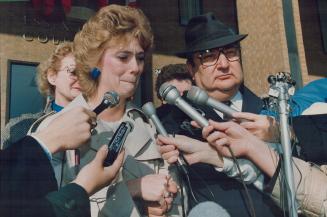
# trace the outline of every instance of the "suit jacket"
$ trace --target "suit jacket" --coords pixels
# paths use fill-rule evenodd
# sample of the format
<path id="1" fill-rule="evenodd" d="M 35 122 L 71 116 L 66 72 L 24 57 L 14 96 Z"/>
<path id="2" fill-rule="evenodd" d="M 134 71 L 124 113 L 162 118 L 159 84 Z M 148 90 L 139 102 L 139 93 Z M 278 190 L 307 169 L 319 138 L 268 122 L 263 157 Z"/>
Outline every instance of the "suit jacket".
<path id="1" fill-rule="evenodd" d="M 139 178 L 146 175 L 158 173 L 167 174 L 171 174 L 174 180 L 178 183 L 178 177 L 173 169 L 168 168 L 168 165 L 162 160 L 157 148 L 155 136 L 156 129 L 153 123 L 148 121 L 143 112 L 131 103 L 127 103 L 125 113 L 120 121 L 127 121 L 133 124 L 133 129 L 127 137 L 124 145 L 126 158 L 122 169 L 118 176 L 117 182 L 108 187 L 101 190 L 91 197 L 91 211 L 92 216 L 107 216 L 123 217 L 128 216 L 144 216 L 143 209 L 144 205 L 141 201 L 133 200 L 128 191 L 125 183 L 130 180 Z M 93 133 L 89 142 L 80 148 L 80 165 L 81 167 L 90 162 L 94 157 L 98 149 L 104 144 L 108 144 L 115 131 L 119 124 L 112 123 L 98 120 L 97 125 Z M 60 172 L 56 174 L 57 180 L 63 180 L 62 183 L 66 184 L 72 181 L 75 177 L 75 171 L 70 159 L 69 150 L 66 154 L 68 160 L 64 163 L 63 176 L 61 176 L 61 164 L 55 164 L 55 170 Z M 90 109 L 82 94 L 76 98 L 60 112 L 46 119 L 40 124 L 39 129 L 45 127 L 62 112 L 65 112 L 77 106 L 81 106 Z M 179 194 L 174 201 L 172 208 L 167 216 L 180 216 L 182 211 L 181 198 Z M 122 209 L 122 203 L 124 206 Z"/>
<path id="2" fill-rule="evenodd" d="M 236 217 L 250 216 L 247 205 L 244 199 L 244 190 L 242 184 L 234 179 L 229 178 L 223 173 L 219 173 L 210 165 L 200 163 L 189 166 L 189 171 L 192 188 L 188 191 L 192 190 L 198 202 L 211 200 L 216 202 L 225 208 L 231 215 Z M 182 134 L 196 139 L 203 140 L 201 129 L 193 128 L 190 124 L 190 118 L 187 116 L 175 106 L 167 105 L 163 106 L 167 108 L 161 108 L 157 111 L 158 115 L 168 132 L 169 133 Z M 249 192 L 254 204 L 254 208 L 257 216 L 281 216 L 279 209 L 268 196 L 266 196 L 252 185 L 247 185 Z M 242 111 L 256 113 L 260 112 L 263 104 L 261 100 L 253 93 L 250 90 L 243 86 L 239 91 L 242 93 L 243 99 Z M 207 119 L 211 119 L 217 121 L 223 121 L 214 110 L 206 106 L 196 105 L 190 102 L 197 110 L 204 114 Z M 190 207 L 195 206 L 197 202 L 189 194 Z"/>
<path id="3" fill-rule="evenodd" d="M 0 152 L 0 210 L 1 216 L 25 216 L 52 216 L 89 216 L 89 209 L 88 196 L 83 188 L 75 184 L 70 184 L 67 188 L 57 192 L 56 180 L 50 162 L 43 149 L 34 138 L 28 136 Z"/>
<path id="4" fill-rule="evenodd" d="M 298 139 L 300 148 L 300 157 L 306 161 L 313 162 L 317 164 L 326 164 L 327 160 L 327 114 L 319 114 L 317 115 L 310 115 L 298 116 L 293 118 L 293 127 L 295 134 Z"/>

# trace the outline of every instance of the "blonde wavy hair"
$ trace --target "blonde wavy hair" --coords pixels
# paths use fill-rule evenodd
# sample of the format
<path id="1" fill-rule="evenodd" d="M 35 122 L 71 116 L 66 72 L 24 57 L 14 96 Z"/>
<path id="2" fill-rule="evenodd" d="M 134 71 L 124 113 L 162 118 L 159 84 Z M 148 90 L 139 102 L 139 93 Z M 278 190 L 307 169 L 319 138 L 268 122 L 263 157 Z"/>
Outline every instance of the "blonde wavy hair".
<path id="1" fill-rule="evenodd" d="M 36 79 L 38 87 L 40 93 L 46 96 L 54 96 L 55 88 L 52 84 L 50 84 L 47 77 L 49 72 L 50 73 L 56 73 L 60 70 L 61 64 L 61 60 L 67 56 L 68 55 L 73 53 L 73 44 L 69 42 L 59 44 L 49 58 L 45 61 L 39 64 L 37 68 L 37 74 Z"/>
<path id="2" fill-rule="evenodd" d="M 131 36 L 132 37 L 136 38 L 145 52 L 149 51 L 153 44 L 153 36 L 149 21 L 142 11 L 138 9 L 126 6 L 110 5 L 101 9 L 83 25 L 83 29 L 75 35 L 74 42 L 74 52 L 77 65 L 76 73 L 83 91 L 86 96 L 90 96 L 95 93 L 98 85 L 98 80 L 91 78 L 90 71 L 95 67 L 97 67 L 101 59 L 103 53 L 108 46 L 110 42 L 120 42 L 127 43 Z"/>

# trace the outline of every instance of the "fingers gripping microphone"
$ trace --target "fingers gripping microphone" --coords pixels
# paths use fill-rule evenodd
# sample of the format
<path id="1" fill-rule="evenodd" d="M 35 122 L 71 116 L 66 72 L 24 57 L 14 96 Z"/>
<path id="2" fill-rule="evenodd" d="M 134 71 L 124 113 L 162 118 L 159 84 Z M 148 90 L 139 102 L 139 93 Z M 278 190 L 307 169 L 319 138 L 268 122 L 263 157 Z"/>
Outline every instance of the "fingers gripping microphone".
<path id="1" fill-rule="evenodd" d="M 204 127 L 209 125 L 208 121 L 188 103 L 181 97 L 179 91 L 174 86 L 167 83 L 163 83 L 160 87 L 159 89 L 159 93 L 160 95 L 167 103 L 175 105 L 179 108 L 185 113 L 192 119 L 198 123 L 201 127 Z"/>
<path id="2" fill-rule="evenodd" d="M 192 88 L 188 91 L 187 96 L 187 98 L 191 100 L 193 102 L 200 105 L 206 105 L 218 110 L 219 111 L 230 117 L 232 117 L 233 113 L 237 111 L 222 103 L 208 96 L 208 95 L 205 91 L 200 88 L 196 86 L 192 86 Z"/>
<path id="3" fill-rule="evenodd" d="M 92 111 L 95 112 L 97 116 L 98 115 L 103 111 L 109 107 L 111 108 L 112 107 L 116 106 L 119 102 L 119 95 L 114 91 L 109 91 L 105 93 L 102 102 Z"/>
<path id="4" fill-rule="evenodd" d="M 152 120 L 159 134 L 164 136 L 168 138 L 168 134 L 166 130 L 162 124 L 160 120 L 156 114 L 156 111 L 154 106 L 152 102 L 149 102 L 145 104 L 142 106 L 143 113 L 144 112 L 148 118 Z M 180 166 L 184 173 L 186 174 L 188 173 L 187 170 L 184 165 L 188 164 L 185 161 L 182 156 L 183 155 L 179 156 L 177 160 L 178 166 Z"/>

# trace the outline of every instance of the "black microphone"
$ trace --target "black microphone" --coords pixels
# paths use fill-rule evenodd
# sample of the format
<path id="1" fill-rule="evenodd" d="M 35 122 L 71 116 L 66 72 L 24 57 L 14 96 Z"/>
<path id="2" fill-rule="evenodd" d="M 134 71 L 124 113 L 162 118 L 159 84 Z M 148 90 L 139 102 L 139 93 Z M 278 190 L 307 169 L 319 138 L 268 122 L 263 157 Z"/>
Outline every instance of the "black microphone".
<path id="1" fill-rule="evenodd" d="M 175 105 L 179 108 L 185 113 L 192 119 L 195 121 L 202 127 L 208 126 L 209 124 L 208 120 L 206 119 L 188 103 L 181 97 L 179 91 L 174 86 L 169 84 L 170 83 L 165 82 L 160 86 L 159 91 L 160 96 L 164 99 L 167 103 Z"/>
<path id="2" fill-rule="evenodd" d="M 205 217 L 231 217 L 229 213 L 223 208 L 218 204 L 210 201 L 206 201 L 208 202 L 204 202 L 200 203 L 191 209 L 190 213 L 189 213 L 188 217 L 200 217 L 198 216 Z"/>
<path id="3" fill-rule="evenodd" d="M 109 107 L 113 107 L 117 105 L 119 102 L 119 95 L 117 94 L 118 93 L 113 91 L 109 91 L 105 93 L 102 102 L 92 111 L 98 115 L 103 111 Z M 74 162 L 75 174 L 77 175 L 79 171 L 80 159 L 80 151 L 79 149 L 75 149 L 74 152 Z M 91 129 L 91 133 L 92 133 L 94 129 Z"/>
<path id="4" fill-rule="evenodd" d="M 106 167 L 112 165 L 118 156 L 122 149 L 124 145 L 126 139 L 128 135 L 133 129 L 133 125 L 132 123 L 127 121 L 128 122 L 123 122 L 121 123 L 111 139 L 108 144 L 108 150 L 110 150 L 103 164 Z"/>
<path id="5" fill-rule="evenodd" d="M 148 118 L 152 120 L 159 134 L 164 136 L 168 138 L 168 134 L 166 130 L 162 124 L 156 113 L 155 107 L 154 106 L 152 102 L 149 102 L 145 104 L 142 106 L 143 113 L 144 112 Z M 184 159 L 182 155 L 178 157 L 177 161 L 178 167 L 179 165 L 185 174 L 187 174 L 188 173 L 186 168 L 185 167 L 187 164 L 186 160 Z"/>
<path id="6" fill-rule="evenodd" d="M 102 102 L 92 111 L 95 112 L 97 116 L 98 115 L 103 111 L 109 107 L 111 108 L 112 107 L 116 106 L 119 102 L 120 99 L 118 93 L 114 91 L 109 91 L 105 93 Z"/>
<path id="7" fill-rule="evenodd" d="M 196 86 L 192 86 L 190 90 L 189 90 L 187 94 L 187 98 L 191 100 L 193 102 L 200 105 L 206 105 L 218 110 L 219 111 L 230 117 L 232 117 L 233 113 L 237 111 L 222 103 L 208 96 L 207 92 Z"/>

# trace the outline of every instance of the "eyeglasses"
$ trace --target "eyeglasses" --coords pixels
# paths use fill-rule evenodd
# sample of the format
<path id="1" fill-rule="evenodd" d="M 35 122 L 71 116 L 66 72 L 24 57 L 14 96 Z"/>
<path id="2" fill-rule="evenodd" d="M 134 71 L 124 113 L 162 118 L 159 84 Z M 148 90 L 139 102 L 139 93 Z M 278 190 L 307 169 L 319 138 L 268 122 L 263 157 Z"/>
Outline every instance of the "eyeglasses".
<path id="1" fill-rule="evenodd" d="M 61 71 L 66 72 L 68 75 L 73 76 L 76 74 L 75 68 L 77 67 L 74 65 L 69 65 L 67 66 L 66 66 L 58 71 Z"/>
<path id="2" fill-rule="evenodd" d="M 230 46 L 228 47 L 216 48 L 208 50 L 206 50 L 200 53 L 200 54 L 196 57 L 200 59 L 202 65 L 207 66 L 212 66 L 216 64 L 219 58 L 220 54 L 224 54 L 224 55 L 227 59 L 229 62 L 238 61 L 240 58 L 240 47 L 238 46 Z"/>

